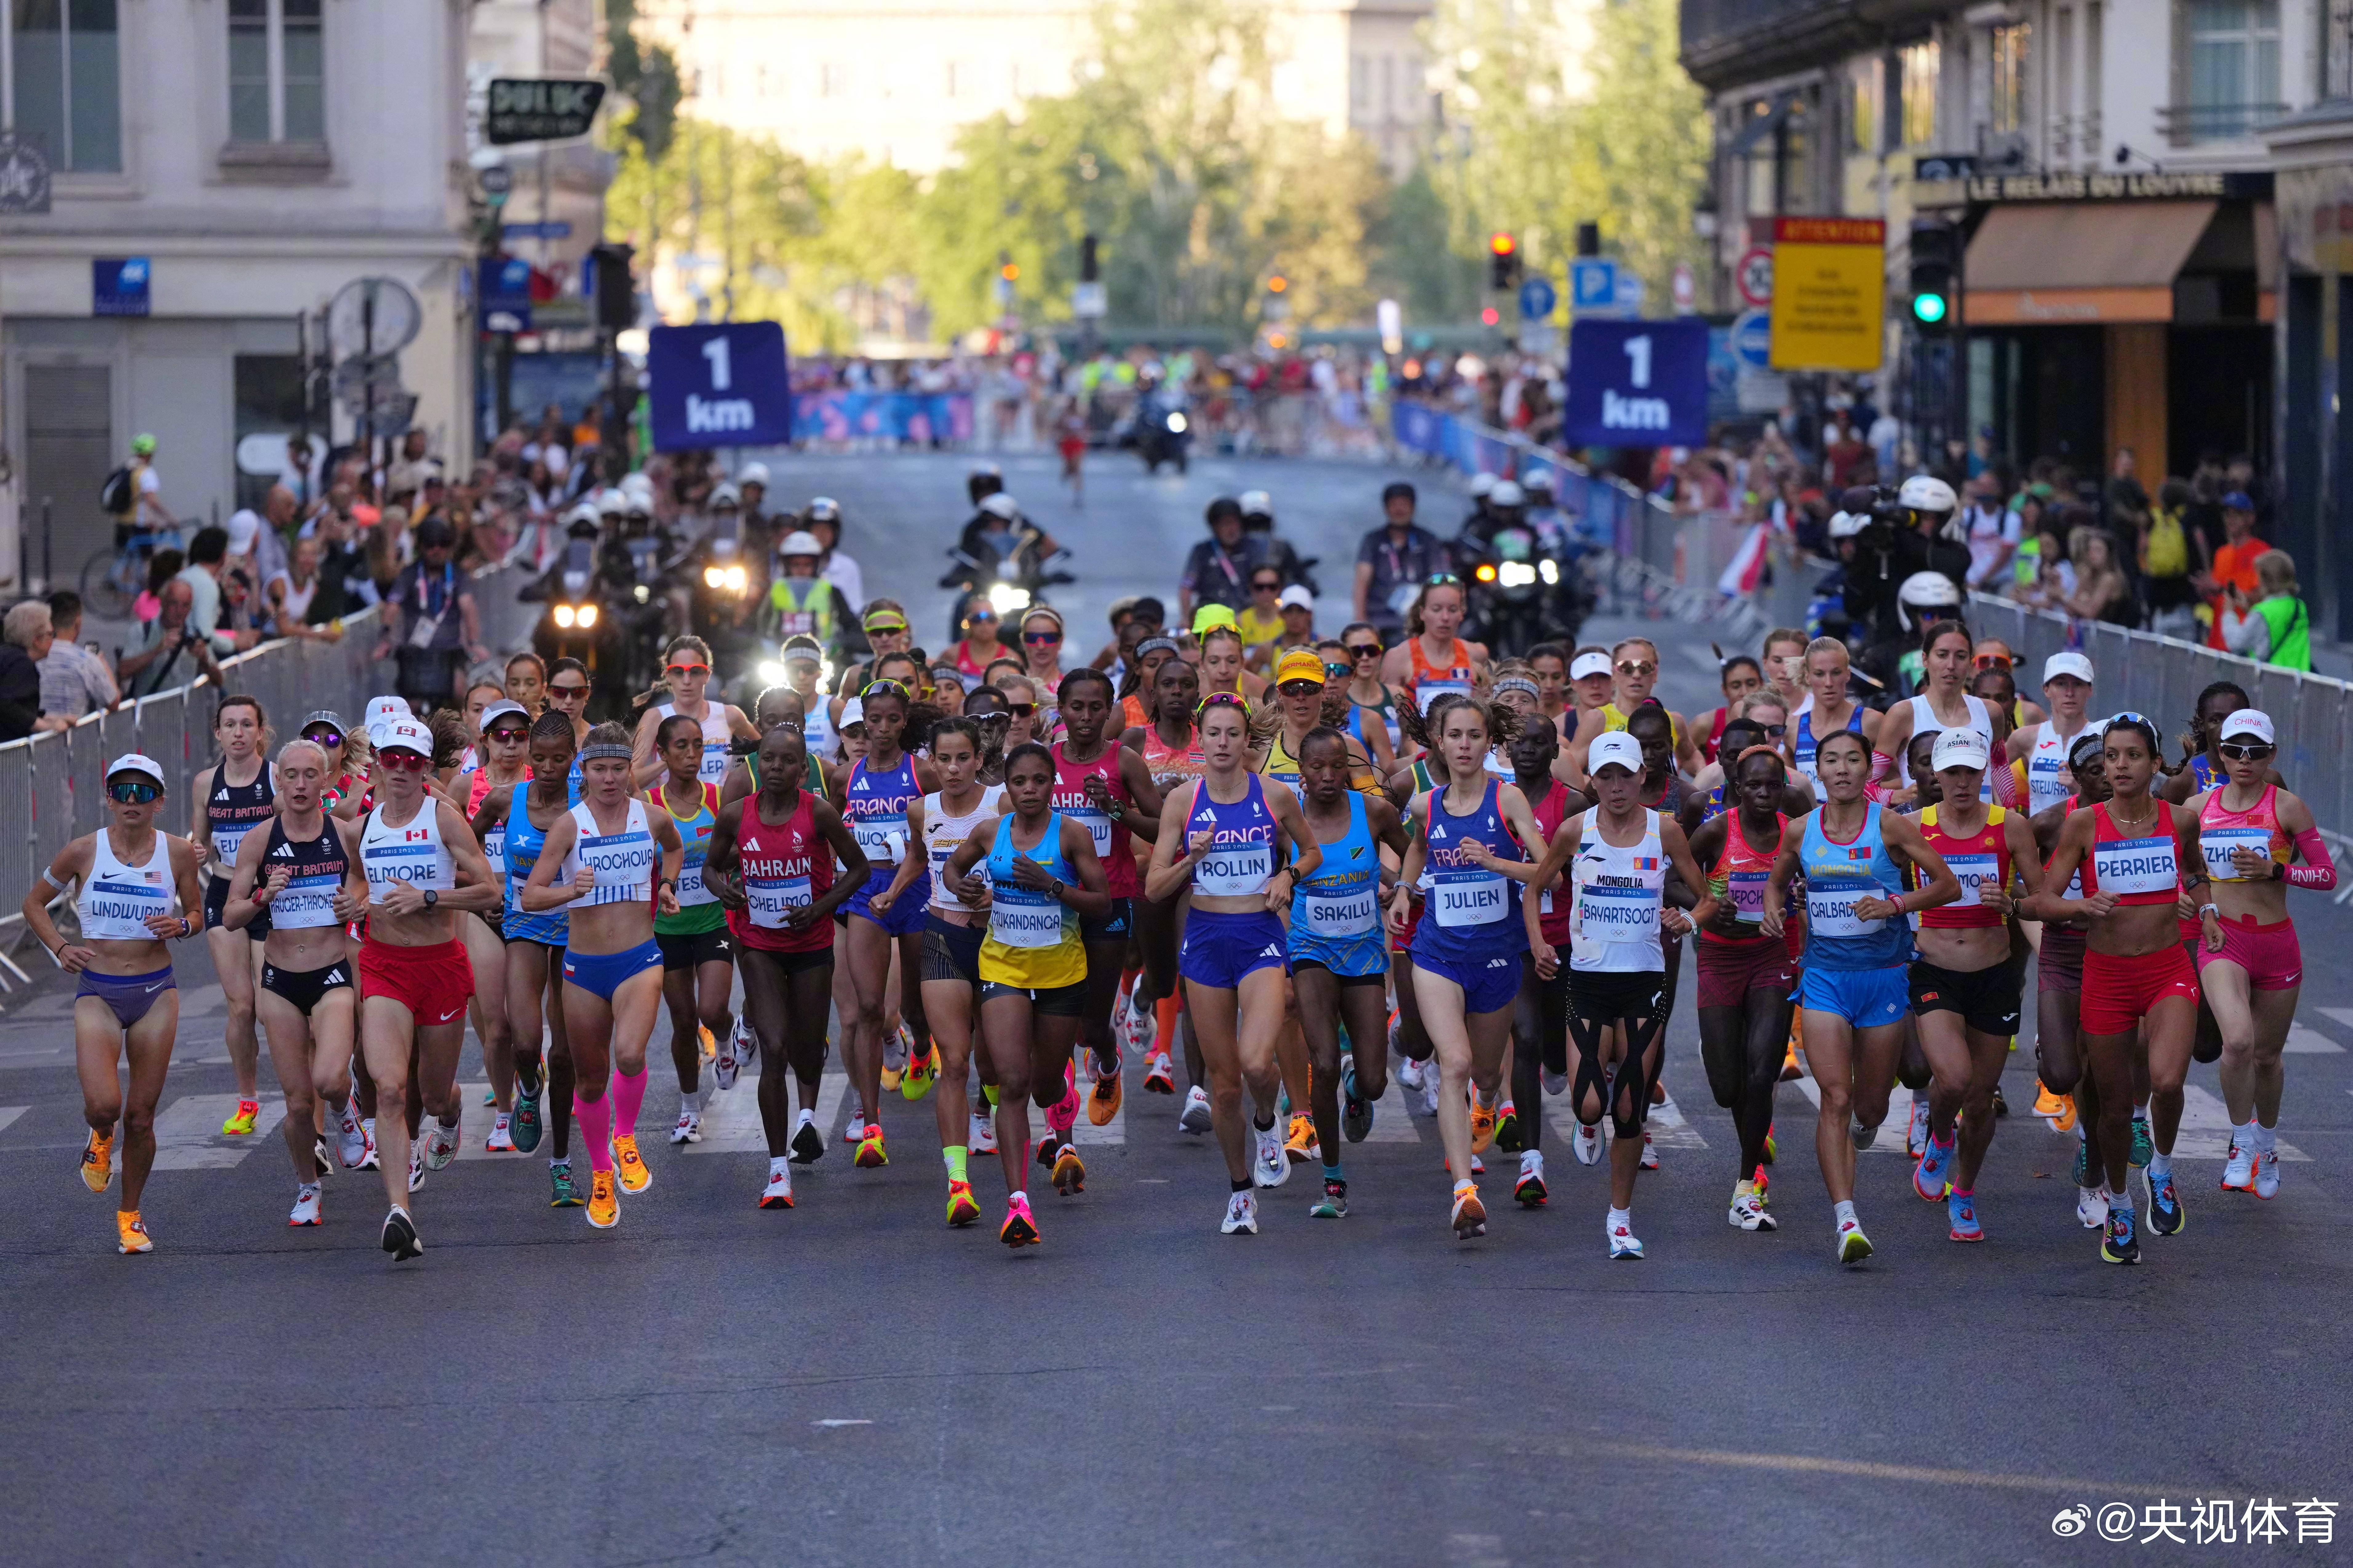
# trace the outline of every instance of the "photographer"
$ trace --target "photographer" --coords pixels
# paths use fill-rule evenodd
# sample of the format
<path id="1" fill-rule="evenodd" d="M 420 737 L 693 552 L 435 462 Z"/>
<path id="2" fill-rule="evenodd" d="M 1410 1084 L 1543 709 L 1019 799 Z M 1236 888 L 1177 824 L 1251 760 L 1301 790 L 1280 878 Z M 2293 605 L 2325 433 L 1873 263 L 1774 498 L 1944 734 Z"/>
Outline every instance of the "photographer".
<path id="1" fill-rule="evenodd" d="M 206 638 L 190 624 L 195 591 L 185 578 L 175 577 L 164 585 L 159 594 L 160 609 L 156 618 L 143 626 L 141 645 L 121 658 L 120 668 L 124 699 L 135 699 L 190 682 L 200 673 L 221 679 Z"/>
<path id="2" fill-rule="evenodd" d="M 1846 568 L 1843 598 L 1855 639 L 1867 646 L 1862 663 L 1883 679 L 1879 663 L 1891 663 L 1908 643 L 1897 601 L 1902 584 L 1918 573 L 1934 572 L 1951 579 L 1957 594 L 1965 594 L 1970 558 L 1966 534 L 1957 521 L 1957 498 L 1949 483 L 1927 475 L 1915 475 L 1891 497 L 1884 489 L 1848 490 L 1842 501 L 1847 512 L 1867 514 L 1870 521 L 1854 537 L 1854 554 Z M 1875 659 L 1883 646 L 1894 650 Z"/>

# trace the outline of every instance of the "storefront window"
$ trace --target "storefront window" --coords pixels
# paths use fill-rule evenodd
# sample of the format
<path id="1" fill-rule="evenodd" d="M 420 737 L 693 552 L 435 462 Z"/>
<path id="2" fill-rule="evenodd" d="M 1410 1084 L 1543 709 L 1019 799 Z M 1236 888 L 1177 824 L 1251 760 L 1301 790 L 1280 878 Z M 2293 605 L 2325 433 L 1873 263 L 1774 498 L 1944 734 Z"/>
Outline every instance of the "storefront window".
<path id="1" fill-rule="evenodd" d="M 2189 0 L 2186 6 L 2189 103 L 2175 114 L 2175 135 L 2199 141 L 2241 136 L 2280 113 L 2278 0 Z"/>
<path id="2" fill-rule="evenodd" d="M 11 65 L 5 79 L 0 79 L 0 124 L 39 140 L 56 171 L 118 173 L 122 167 L 116 0 L 11 0 L 0 16 L 0 49 Z"/>
<path id="3" fill-rule="evenodd" d="M 1848 69 L 1849 151 L 1871 156 L 1883 150 L 1883 60 L 1876 55 L 1850 62 Z"/>
<path id="4" fill-rule="evenodd" d="M 1901 130 L 1903 143 L 1907 148 L 1931 147 L 1936 140 L 1936 98 L 1940 70 L 1940 48 L 1935 39 L 1905 47 L 1900 52 Z"/>

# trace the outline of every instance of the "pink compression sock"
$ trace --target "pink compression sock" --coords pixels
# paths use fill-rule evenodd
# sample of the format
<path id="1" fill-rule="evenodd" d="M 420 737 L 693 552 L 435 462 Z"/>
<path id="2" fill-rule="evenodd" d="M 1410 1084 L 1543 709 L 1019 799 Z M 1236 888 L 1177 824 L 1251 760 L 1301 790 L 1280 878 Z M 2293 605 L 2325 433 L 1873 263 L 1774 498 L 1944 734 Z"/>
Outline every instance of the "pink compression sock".
<path id="1" fill-rule="evenodd" d="M 594 1100 L 583 1099 L 575 1088 L 574 1116 L 586 1142 L 592 1171 L 609 1172 L 614 1169 L 610 1133 L 613 1098 L 610 1092 L 601 1094 Z"/>
<path id="2" fill-rule="evenodd" d="M 649 1068 L 641 1068 L 635 1075 L 616 1072 L 612 1079 L 615 1111 L 615 1131 L 619 1135 L 635 1136 L 639 1114 L 649 1084 Z"/>

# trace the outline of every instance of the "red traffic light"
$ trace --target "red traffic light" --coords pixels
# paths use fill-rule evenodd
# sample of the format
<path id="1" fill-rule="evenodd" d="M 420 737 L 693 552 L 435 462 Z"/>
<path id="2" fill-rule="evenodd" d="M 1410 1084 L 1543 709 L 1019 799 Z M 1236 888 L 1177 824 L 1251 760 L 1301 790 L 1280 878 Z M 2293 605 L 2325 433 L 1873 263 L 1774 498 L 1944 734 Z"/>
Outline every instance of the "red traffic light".
<path id="1" fill-rule="evenodd" d="M 1516 240 L 1511 233 L 1504 231 L 1496 231 L 1491 235 L 1489 243 L 1492 255 L 1498 257 L 1509 257 L 1516 252 Z"/>
<path id="2" fill-rule="evenodd" d="M 1500 321 L 1500 312 L 1493 307 L 1490 306 L 1482 309 L 1481 318 L 1483 324 L 1490 327 L 1496 326 Z"/>

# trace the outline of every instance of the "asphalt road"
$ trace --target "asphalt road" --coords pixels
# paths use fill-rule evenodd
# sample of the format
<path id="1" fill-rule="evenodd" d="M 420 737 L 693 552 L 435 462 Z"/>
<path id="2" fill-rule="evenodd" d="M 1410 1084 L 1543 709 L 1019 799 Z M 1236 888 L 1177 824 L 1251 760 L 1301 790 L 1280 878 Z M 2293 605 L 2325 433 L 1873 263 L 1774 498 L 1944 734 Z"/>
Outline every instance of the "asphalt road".
<path id="1" fill-rule="evenodd" d="M 374 1178 L 332 1177 L 322 1229 L 290 1231 L 282 1145 L 216 1135 L 229 1091 L 217 994 L 199 948 L 180 950 L 188 1012 L 164 1106 L 169 1152 L 148 1189 L 153 1256 L 115 1257 L 107 1210 L 74 1176 L 80 1125 L 58 977 L 0 999 L 0 1392 L 18 1433 L 0 1485 L 11 1562 L 360 1561 L 654 1563 L 1357 1562 L 1453 1564 L 2153 1561 L 2172 1552 L 2100 1539 L 2106 1504 L 2190 1530 L 2200 1500 L 2232 1499 L 2235 1538 L 2215 1561 L 2343 1561 L 2345 1545 L 2297 1541 L 2296 1502 L 2344 1499 L 2353 1399 L 2345 1324 L 2353 985 L 2336 965 L 2353 920 L 2314 897 L 2295 900 L 2310 964 L 2282 1133 L 2296 1152 L 2277 1201 L 2219 1194 L 2219 1086 L 2198 1068 L 2181 1163 L 2190 1225 L 2129 1269 L 2105 1267 L 2073 1218 L 2065 1141 L 2021 1113 L 2002 1124 L 1979 1187 L 1989 1242 L 1957 1247 L 1888 1152 L 1862 1156 L 1861 1206 L 1880 1252 L 1861 1270 L 1837 1268 L 1799 1087 L 1784 1086 L 1773 1235 L 1726 1226 L 1732 1132 L 1704 1085 L 1687 994 L 1671 1034 L 1661 1169 L 1637 1191 L 1642 1263 L 1605 1261 L 1605 1179 L 1548 1137 L 1551 1205 L 1525 1214 L 1507 1204 L 1509 1158 L 1491 1162 L 1489 1237 L 1456 1245 L 1434 1124 L 1385 1103 L 1372 1141 L 1347 1150 L 1353 1215 L 1317 1224 L 1306 1174 L 1267 1195 L 1260 1237 L 1220 1238 L 1223 1176 L 1212 1147 L 1175 1130 L 1176 1101 L 1140 1094 L 1088 1143 L 1085 1195 L 1038 1200 L 1044 1246 L 1009 1257 L 987 1227 L 946 1232 L 930 1105 L 891 1102 L 892 1166 L 858 1173 L 839 1144 L 798 1177 L 799 1207 L 764 1214 L 751 1085 L 721 1097 L 712 1140 L 684 1153 L 659 1142 L 675 1107 L 659 1068 L 644 1113 L 655 1183 L 609 1234 L 549 1207 L 539 1160 L 482 1155 L 479 1093 L 469 1094 L 468 1155 L 416 1195 L 427 1257 L 396 1268 L 377 1248 Z M 1333 591 L 1382 476 L 1363 467 L 1210 464 L 1154 481 L 1100 454 L 1083 517 L 1054 500 L 1044 463 L 1008 465 L 1016 493 L 1079 552 L 1081 623 L 1122 591 L 1165 590 L 1210 494 L 1262 484 Z M 870 457 L 779 463 L 780 488 L 840 498 L 871 584 L 943 616 L 932 565 L 960 499 L 960 460 Z M 1672 699 L 1696 706 L 1712 679 L 1704 641 L 1661 628 Z M 2289 1540 L 2249 1547 L 2239 1510 L 2275 1498 Z M 2031 1102 L 2031 1056 L 2021 1049 L 2007 1097 Z M 993 1221 L 1003 1195 L 984 1162 L 976 1185 Z M 2053 1517 L 2080 1503 L 2092 1524 L 2063 1538 Z"/>

